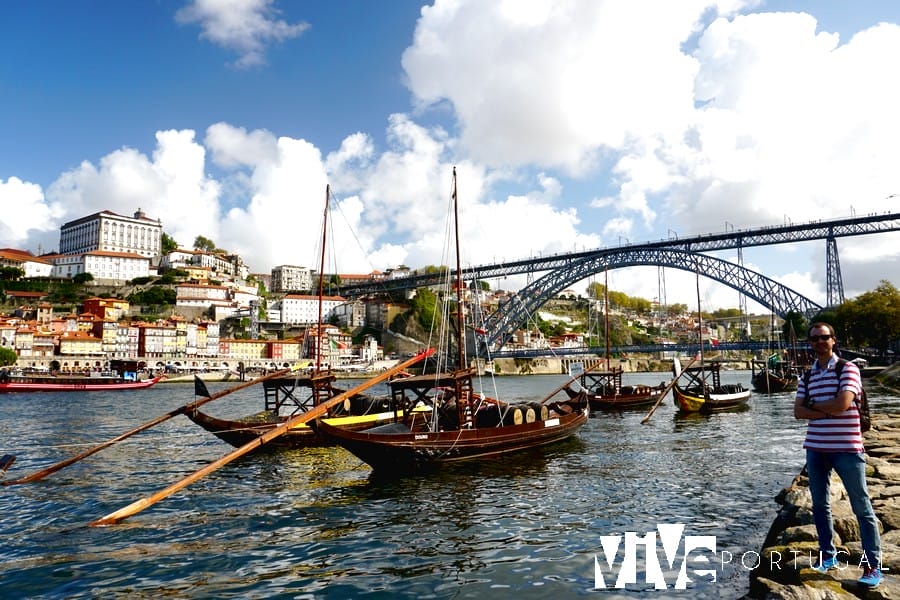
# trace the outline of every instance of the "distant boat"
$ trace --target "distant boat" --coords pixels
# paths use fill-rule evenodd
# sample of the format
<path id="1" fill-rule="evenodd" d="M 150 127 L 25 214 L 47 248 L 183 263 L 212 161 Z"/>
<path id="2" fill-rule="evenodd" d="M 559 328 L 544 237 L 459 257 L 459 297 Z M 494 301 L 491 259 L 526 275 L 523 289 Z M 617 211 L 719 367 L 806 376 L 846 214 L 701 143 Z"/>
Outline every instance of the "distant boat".
<path id="1" fill-rule="evenodd" d="M 599 371 L 584 370 L 582 365 L 579 375 L 578 369 L 570 369 L 570 375 L 579 377 L 579 383 L 586 394 L 592 411 L 612 411 L 646 407 L 656 402 L 665 385 L 653 386 L 643 384 L 631 385 L 623 385 L 623 368 L 615 367 L 609 370 Z M 579 392 L 567 386 L 564 390 L 571 398 L 575 398 Z"/>
<path id="2" fill-rule="evenodd" d="M 798 386 L 798 371 L 792 363 L 770 359 L 766 361 L 758 360 L 751 361 L 751 381 L 754 391 L 767 394 L 794 391 Z"/>
<path id="3" fill-rule="evenodd" d="M 33 392 L 112 391 L 124 391 L 150 388 L 161 380 L 163 376 L 139 380 L 135 378 L 129 378 L 116 374 L 91 373 L 87 374 L 77 373 L 17 373 L 4 370 L 0 372 L 0 393 Z"/>
<path id="4" fill-rule="evenodd" d="M 569 370 L 570 376 L 577 376 L 581 387 L 586 394 L 592 411 L 611 411 L 645 407 L 654 403 L 665 385 L 661 385 L 657 388 L 642 384 L 623 386 L 623 369 L 619 367 L 610 368 L 609 284 L 608 270 L 604 270 L 604 309 L 606 352 L 605 358 L 606 370 L 585 369 L 582 362 L 573 363 Z M 579 392 L 568 386 L 564 389 L 570 398 L 575 398 Z"/>
<path id="5" fill-rule="evenodd" d="M 673 363 L 674 384 L 673 389 L 674 403 L 682 414 L 719 412 L 741 408 L 748 403 L 751 393 L 743 384 L 722 384 L 720 375 L 721 363 L 704 361 L 702 332 L 703 323 L 700 299 L 699 269 L 695 269 L 695 276 L 697 297 L 699 365 L 683 368 L 679 359 L 675 356 Z"/>
<path id="6" fill-rule="evenodd" d="M 675 406 L 683 413 L 708 413 L 719 412 L 741 408 L 747 404 L 751 394 L 750 390 L 740 383 L 730 384 L 722 384 L 720 377 L 720 364 L 708 362 L 682 369 L 680 361 L 676 356 L 673 362 L 673 371 L 676 381 L 673 390 Z"/>

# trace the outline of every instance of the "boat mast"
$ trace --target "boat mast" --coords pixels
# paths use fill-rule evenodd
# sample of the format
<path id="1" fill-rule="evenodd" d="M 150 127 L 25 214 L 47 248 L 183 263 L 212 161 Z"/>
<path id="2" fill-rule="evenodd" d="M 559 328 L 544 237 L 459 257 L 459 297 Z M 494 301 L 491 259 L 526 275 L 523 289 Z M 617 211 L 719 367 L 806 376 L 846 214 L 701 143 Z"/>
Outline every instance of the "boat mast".
<path id="1" fill-rule="evenodd" d="M 321 368 L 321 356 L 322 352 L 323 334 L 322 322 L 323 316 L 323 293 L 324 279 L 325 257 L 327 234 L 327 223 L 330 195 L 330 184 L 326 184 L 326 188 L 325 207 L 323 215 L 322 240 L 319 277 L 318 294 L 318 315 L 317 328 L 316 351 L 316 373 L 320 372 Z"/>
<path id="2" fill-rule="evenodd" d="M 465 368 L 465 351 L 464 347 L 465 335 L 463 317 L 463 291 L 460 252 L 458 205 L 457 182 L 456 169 L 454 166 L 453 171 L 453 187 L 452 196 L 454 212 L 454 223 L 456 250 L 456 267 L 457 277 L 456 281 L 457 301 L 457 324 L 458 368 L 461 369 Z"/>
<path id="3" fill-rule="evenodd" d="M 699 351 L 699 360 L 701 369 L 703 368 L 704 364 L 703 342 L 702 333 L 703 326 L 699 282 L 699 265 L 695 263 L 695 270 L 696 292 L 698 312 L 698 329 Z"/>
<path id="4" fill-rule="evenodd" d="M 609 308 L 608 304 L 609 300 L 608 287 L 608 266 L 604 271 L 605 276 L 604 287 L 604 301 L 605 323 L 606 362 L 606 370 L 609 371 L 610 367 L 610 349 L 609 326 Z"/>

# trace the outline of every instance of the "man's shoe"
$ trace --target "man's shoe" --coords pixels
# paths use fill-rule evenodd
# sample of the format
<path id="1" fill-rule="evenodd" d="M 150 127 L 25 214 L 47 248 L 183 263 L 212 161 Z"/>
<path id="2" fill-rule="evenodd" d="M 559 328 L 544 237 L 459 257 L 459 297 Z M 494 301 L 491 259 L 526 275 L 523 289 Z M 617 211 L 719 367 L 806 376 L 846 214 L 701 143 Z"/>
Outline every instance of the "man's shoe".
<path id="1" fill-rule="evenodd" d="M 865 586 L 871 589 L 877 587 L 883 580 L 883 576 L 880 570 L 876 568 L 867 569 L 864 569 L 863 576 L 858 581 L 859 585 Z"/>
<path id="2" fill-rule="evenodd" d="M 817 571 L 821 573 L 826 573 L 828 570 L 838 568 L 838 561 L 837 557 L 833 556 L 818 562 L 812 566 L 813 570 Z"/>

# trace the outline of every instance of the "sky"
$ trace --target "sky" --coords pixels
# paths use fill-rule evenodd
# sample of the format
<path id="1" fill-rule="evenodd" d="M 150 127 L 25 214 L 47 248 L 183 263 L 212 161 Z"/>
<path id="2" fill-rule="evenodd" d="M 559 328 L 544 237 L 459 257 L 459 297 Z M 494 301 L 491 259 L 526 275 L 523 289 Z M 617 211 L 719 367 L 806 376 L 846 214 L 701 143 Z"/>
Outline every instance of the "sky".
<path id="1" fill-rule="evenodd" d="M 140 209 L 185 248 L 201 235 L 243 258 L 253 273 L 286 264 L 317 268 L 327 185 L 331 192 L 327 272 L 364 273 L 396 267 L 448 264 L 446 236 L 453 167 L 457 169 L 463 265 L 479 265 L 568 251 L 873 213 L 900 212 L 900 4 L 891 0 L 844 2 L 737 0 L 496 0 L 374 1 L 200 0 L 13 0 L 0 6 L 0 246 L 42 253 L 57 251 L 61 224 L 105 209 L 128 217 Z M 826 249 L 823 241 L 745 249 L 742 263 L 824 305 Z M 845 295 L 850 299 L 886 280 L 900 287 L 900 234 L 838 239 Z M 695 275 L 667 268 L 663 291 L 656 266 L 611 271 L 609 288 L 641 297 L 695 305 Z M 700 297 L 705 309 L 738 307 L 738 292 L 703 278 Z M 524 280 L 491 281 L 494 288 L 517 289 Z"/>

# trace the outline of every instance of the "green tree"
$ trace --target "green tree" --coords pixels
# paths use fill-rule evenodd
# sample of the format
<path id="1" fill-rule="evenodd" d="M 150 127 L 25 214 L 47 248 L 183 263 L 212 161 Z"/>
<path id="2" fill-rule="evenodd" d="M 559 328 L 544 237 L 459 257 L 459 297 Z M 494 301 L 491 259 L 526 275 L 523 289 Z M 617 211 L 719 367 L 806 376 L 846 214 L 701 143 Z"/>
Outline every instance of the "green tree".
<path id="1" fill-rule="evenodd" d="M 163 231 L 161 238 L 161 252 L 164 256 L 178 249 L 178 244 L 173 237 L 164 232 Z"/>
<path id="2" fill-rule="evenodd" d="M 842 304 L 836 311 L 835 320 L 843 336 L 844 343 L 857 348 L 874 347 L 884 356 L 892 342 L 900 337 L 900 291 L 888 281 L 882 280 L 876 288 Z"/>
<path id="3" fill-rule="evenodd" d="M 439 299 L 435 293 L 429 288 L 421 288 L 416 291 L 415 296 L 409 301 L 410 307 L 410 312 L 425 331 L 430 331 L 439 327 L 441 321 L 438 306 Z"/>
<path id="4" fill-rule="evenodd" d="M 808 328 L 808 324 L 803 314 L 796 311 L 790 311 L 786 314 L 782 329 L 783 339 L 789 342 L 795 339 L 801 342 L 806 339 L 806 333 Z"/>
<path id="5" fill-rule="evenodd" d="M 25 276 L 25 272 L 23 269 L 15 267 L 0 267 L 0 280 L 5 281 L 14 281 L 20 279 Z"/>
<path id="6" fill-rule="evenodd" d="M 196 250 L 202 251 L 213 252 L 217 250 L 216 244 L 211 240 L 199 234 L 195 239 L 192 247 Z"/>
<path id="7" fill-rule="evenodd" d="M 92 273 L 83 272 L 75 275 L 72 280 L 75 284 L 82 285 L 86 283 L 94 280 Z"/>
<path id="8" fill-rule="evenodd" d="M 152 286 L 145 290 L 133 293 L 126 299 L 131 303 L 136 305 L 151 306 L 170 305 L 176 303 L 176 293 L 174 289 L 158 286 Z"/>
<path id="9" fill-rule="evenodd" d="M 18 357 L 15 351 L 9 348 L 4 347 L 0 347 L 0 366 L 7 366 L 14 365 L 17 361 Z"/>

